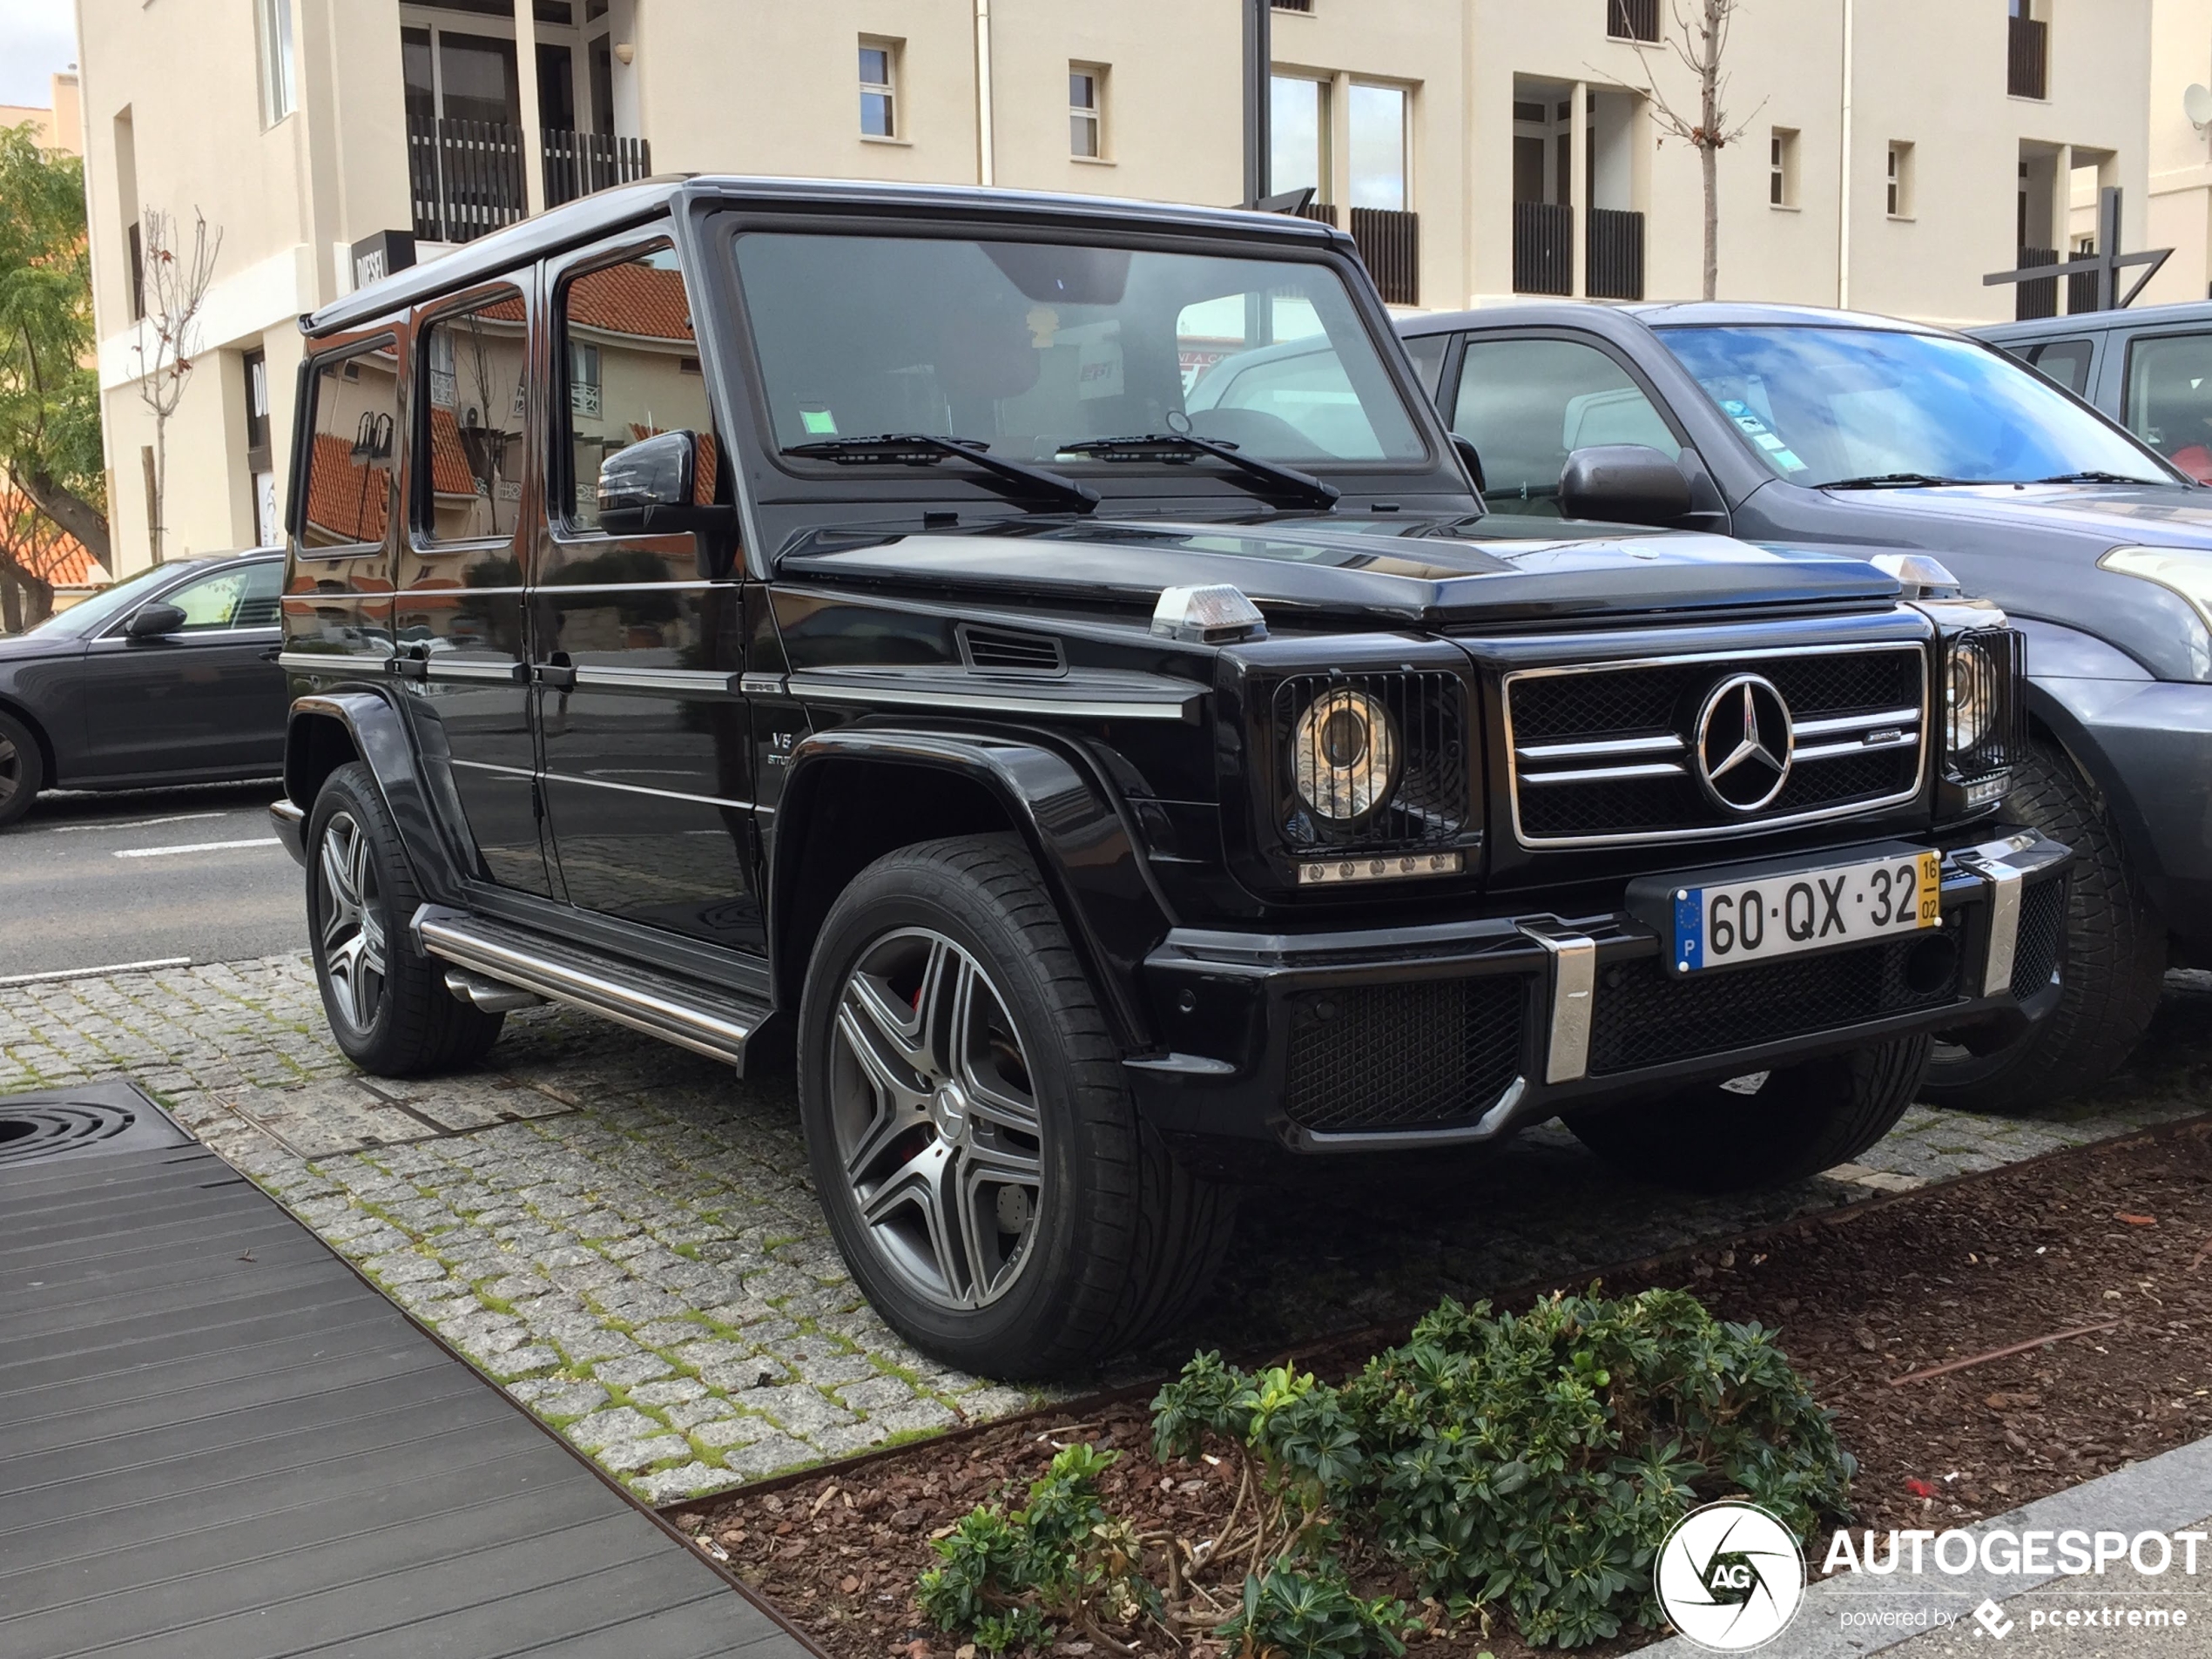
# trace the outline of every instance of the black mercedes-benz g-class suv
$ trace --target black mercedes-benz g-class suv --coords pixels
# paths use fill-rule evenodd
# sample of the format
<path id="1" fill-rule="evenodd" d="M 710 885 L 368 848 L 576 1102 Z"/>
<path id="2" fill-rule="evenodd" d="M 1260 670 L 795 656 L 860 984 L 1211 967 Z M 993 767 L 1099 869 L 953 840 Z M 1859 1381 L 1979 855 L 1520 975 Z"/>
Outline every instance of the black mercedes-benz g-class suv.
<path id="1" fill-rule="evenodd" d="M 1136 1340 L 1189 1303 L 1224 1240 L 1235 1181 L 1285 1159 L 1436 1155 L 1560 1115 L 1599 1153 L 1651 1176 L 1707 1187 L 1788 1180 L 1850 1158 L 1908 1105 L 1934 1029 L 2038 1014 L 2060 949 L 2064 847 L 1992 820 L 2020 741 L 2020 642 L 1993 609 L 1924 593 L 1932 572 L 1632 529 L 1560 534 L 1484 509 L 1347 237 L 1298 218 L 945 188 L 698 179 L 611 190 L 379 282 L 307 318 L 293 461 L 284 656 L 295 691 L 278 826 L 305 866 L 314 956 L 340 1046 L 371 1072 L 416 1073 L 480 1055 L 512 1007 L 559 998 L 735 1063 L 791 1051 L 820 1201 L 858 1283 L 917 1345 L 988 1373 L 1061 1371 Z M 1278 374 L 1268 348 L 1300 335 L 1328 344 Z"/>

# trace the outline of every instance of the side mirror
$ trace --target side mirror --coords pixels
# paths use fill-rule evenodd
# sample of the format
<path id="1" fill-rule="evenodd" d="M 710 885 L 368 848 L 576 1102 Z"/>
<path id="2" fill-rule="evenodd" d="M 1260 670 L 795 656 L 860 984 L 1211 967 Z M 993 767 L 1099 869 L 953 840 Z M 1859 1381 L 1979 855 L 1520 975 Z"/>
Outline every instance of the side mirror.
<path id="1" fill-rule="evenodd" d="M 608 455 L 602 462 L 597 485 L 599 520 L 604 527 L 618 531 L 625 527 L 622 523 L 656 507 L 687 507 L 692 505 L 698 461 L 698 439 L 691 430 L 678 430 L 656 435 Z"/>
<path id="2" fill-rule="evenodd" d="M 1455 432 L 1450 435 L 1453 446 L 1465 465 L 1478 494 L 1487 493 L 1487 481 L 1479 451 L 1471 440 Z"/>
<path id="3" fill-rule="evenodd" d="M 126 625 L 125 636 L 132 640 L 163 637 L 183 630 L 187 621 L 186 612 L 175 605 L 157 603 L 148 604 L 136 612 Z"/>
<path id="4" fill-rule="evenodd" d="M 1693 505 L 1689 482 L 1680 467 L 1659 450 L 1642 444 L 1594 446 L 1576 450 L 1569 456 L 1561 475 L 1558 499 L 1562 517 L 1662 526 L 1675 523 L 1690 513 Z"/>

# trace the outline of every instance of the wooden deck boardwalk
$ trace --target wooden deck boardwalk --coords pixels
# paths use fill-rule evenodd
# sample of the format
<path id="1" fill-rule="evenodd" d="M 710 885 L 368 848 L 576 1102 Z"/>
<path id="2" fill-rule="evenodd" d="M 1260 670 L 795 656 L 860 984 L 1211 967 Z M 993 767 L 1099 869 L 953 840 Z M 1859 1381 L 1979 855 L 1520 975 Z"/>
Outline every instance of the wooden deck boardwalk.
<path id="1" fill-rule="evenodd" d="M 144 1109 L 137 1135 L 19 1162 L 6 1158 L 9 1115 L 24 1103 L 0 1101 L 0 1655 L 146 1655 L 165 1659 L 280 1659 L 286 1656 L 601 1656 L 629 1659 L 803 1659 L 807 1647 L 500 1391 L 413 1324 L 304 1227 L 211 1152 Z M 125 1098 L 113 1086 L 66 1092 L 74 1100 Z"/>

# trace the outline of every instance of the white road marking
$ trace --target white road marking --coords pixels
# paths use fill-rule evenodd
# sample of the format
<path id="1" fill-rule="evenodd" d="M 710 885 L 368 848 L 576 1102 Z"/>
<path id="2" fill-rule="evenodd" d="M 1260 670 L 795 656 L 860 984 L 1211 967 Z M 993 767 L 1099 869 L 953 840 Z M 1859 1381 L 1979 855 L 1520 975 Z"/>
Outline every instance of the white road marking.
<path id="1" fill-rule="evenodd" d="M 114 851 L 112 856 L 120 859 L 149 858 L 279 845 L 278 837 L 271 837 Z"/>
<path id="2" fill-rule="evenodd" d="M 57 970 L 0 978 L 0 987 L 14 987 L 140 971 L 151 971 L 185 968 L 192 965 L 189 955 L 67 970 Z"/>
<path id="3" fill-rule="evenodd" d="M 152 818 L 147 819 L 115 823 L 95 822 L 45 826 L 41 833 L 60 833 L 108 830 L 132 829 L 231 816 L 232 813 L 217 811 Z"/>

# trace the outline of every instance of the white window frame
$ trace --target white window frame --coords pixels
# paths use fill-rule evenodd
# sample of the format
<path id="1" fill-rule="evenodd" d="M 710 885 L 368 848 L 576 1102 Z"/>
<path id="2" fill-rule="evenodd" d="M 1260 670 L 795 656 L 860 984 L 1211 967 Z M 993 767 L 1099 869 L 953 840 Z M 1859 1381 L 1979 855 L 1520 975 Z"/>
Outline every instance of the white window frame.
<path id="1" fill-rule="evenodd" d="M 878 83 L 862 79 L 860 84 L 862 112 L 861 138 L 873 142 L 902 142 L 904 136 L 900 104 L 900 41 L 864 35 L 859 37 L 857 51 L 879 51 L 883 54 L 885 79 Z M 867 99 L 880 96 L 884 101 L 887 131 L 881 133 L 868 132 L 866 126 Z"/>
<path id="2" fill-rule="evenodd" d="M 1770 130 L 1770 206 L 1778 210 L 1796 210 L 1798 206 L 1798 131 L 1777 126 Z"/>
<path id="3" fill-rule="evenodd" d="M 1378 91 L 1394 95 L 1398 101 L 1399 127 L 1397 147 L 1400 207 L 1386 211 L 1412 212 L 1415 199 L 1413 134 L 1414 119 L 1413 103 L 1415 89 L 1407 84 L 1386 80 L 1354 78 L 1348 81 L 1344 92 L 1346 107 L 1346 163 L 1349 172 L 1348 205 L 1358 194 L 1356 116 L 1353 107 L 1361 91 Z"/>
<path id="4" fill-rule="evenodd" d="M 1909 141 L 1892 140 L 1888 145 L 1885 168 L 1885 197 L 1886 216 L 1892 220 L 1909 221 L 1915 218 L 1914 185 L 1914 145 Z"/>
<path id="5" fill-rule="evenodd" d="M 1088 162 L 1109 160 L 1107 146 L 1107 100 L 1108 67 L 1102 64 L 1071 61 L 1069 67 L 1069 87 L 1070 158 Z M 1075 82 L 1080 78 L 1088 82 L 1090 101 L 1087 106 L 1075 102 Z M 1087 151 L 1078 147 L 1077 132 L 1087 123 L 1091 147 Z"/>
<path id="6" fill-rule="evenodd" d="M 292 0 L 254 0 L 257 43 L 260 64 L 264 128 L 273 127 L 297 111 L 296 37 Z"/>

